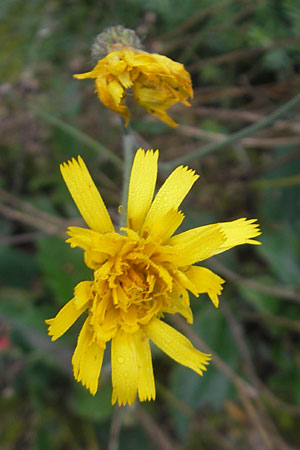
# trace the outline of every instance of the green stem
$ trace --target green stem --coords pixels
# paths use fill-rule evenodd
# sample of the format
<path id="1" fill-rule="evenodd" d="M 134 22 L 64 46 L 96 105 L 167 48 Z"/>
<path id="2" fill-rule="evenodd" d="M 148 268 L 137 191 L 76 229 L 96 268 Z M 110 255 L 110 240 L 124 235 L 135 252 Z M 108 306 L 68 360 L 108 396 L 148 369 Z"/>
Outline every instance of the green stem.
<path id="1" fill-rule="evenodd" d="M 269 115 L 262 119 L 262 120 L 228 136 L 228 138 L 218 142 L 214 142 L 203 147 L 195 150 L 191 153 L 169 162 L 165 163 L 161 163 L 161 168 L 166 171 L 169 171 L 181 164 L 189 162 L 197 158 L 216 151 L 233 144 L 241 139 L 251 135 L 257 132 L 266 127 L 284 115 L 298 104 L 300 103 L 300 94 L 299 94 Z"/>
<path id="2" fill-rule="evenodd" d="M 251 182 L 250 183 L 251 186 L 258 189 L 265 189 L 277 187 L 285 187 L 296 186 L 300 184 L 300 175 L 293 175 L 295 176 L 290 176 L 286 177 L 269 179 L 258 179 Z"/>
<path id="3" fill-rule="evenodd" d="M 127 213 L 127 203 L 129 188 L 129 183 L 132 164 L 134 152 L 135 139 L 130 129 L 124 129 L 123 142 L 124 161 L 123 162 L 123 180 L 122 197 L 122 201 L 121 205 L 123 210 L 120 216 L 120 227 L 126 226 L 127 218 L 126 211 Z"/>
<path id="4" fill-rule="evenodd" d="M 66 123 L 65 122 L 49 113 L 36 108 L 30 108 L 37 116 L 42 118 L 47 122 L 59 128 L 74 138 L 82 142 L 82 143 L 95 150 L 116 165 L 121 170 L 123 166 L 122 160 L 114 153 L 109 149 L 83 132 L 79 130 L 75 127 Z"/>

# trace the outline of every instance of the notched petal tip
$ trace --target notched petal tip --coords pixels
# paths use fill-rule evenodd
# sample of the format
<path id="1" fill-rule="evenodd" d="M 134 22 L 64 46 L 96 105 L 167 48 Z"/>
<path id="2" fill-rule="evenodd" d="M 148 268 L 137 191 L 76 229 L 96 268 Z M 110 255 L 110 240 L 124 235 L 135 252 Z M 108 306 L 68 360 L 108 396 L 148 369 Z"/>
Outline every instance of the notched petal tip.
<path id="1" fill-rule="evenodd" d="M 60 164 L 60 170 L 62 174 L 62 176 L 64 172 L 69 170 L 75 167 L 75 168 L 79 166 L 80 165 L 79 163 L 80 161 L 85 168 L 85 165 L 83 161 L 83 160 L 79 154 L 77 157 L 77 159 L 74 157 L 71 158 L 71 159 Z"/>
<path id="2" fill-rule="evenodd" d="M 52 325 L 55 319 L 53 318 L 51 319 L 47 319 L 43 322 L 48 325 L 48 334 L 51 338 L 51 341 L 53 341 L 57 340 L 59 336 L 55 336 L 55 334 L 53 330 L 53 325 Z"/>
<path id="3" fill-rule="evenodd" d="M 98 389 L 98 382 L 101 370 L 104 352 L 104 348 L 94 341 L 92 333 L 89 326 L 89 321 L 87 318 L 78 337 L 77 345 L 72 358 L 74 378 L 89 390 L 92 395 L 95 395 Z"/>
<path id="4" fill-rule="evenodd" d="M 190 168 L 189 166 L 185 166 L 181 165 L 182 166 L 178 166 L 180 167 L 187 173 L 191 175 L 195 181 L 194 182 L 198 180 L 200 177 L 200 175 L 196 173 L 196 171 L 195 170 Z"/>
<path id="5" fill-rule="evenodd" d="M 202 375 L 202 371 L 206 369 L 205 365 L 208 365 L 211 355 L 203 353 L 195 348 L 189 340 L 189 339 L 169 325 L 156 318 L 149 322 L 146 328 L 149 338 L 162 350 L 177 362 L 195 371 L 200 375 Z"/>

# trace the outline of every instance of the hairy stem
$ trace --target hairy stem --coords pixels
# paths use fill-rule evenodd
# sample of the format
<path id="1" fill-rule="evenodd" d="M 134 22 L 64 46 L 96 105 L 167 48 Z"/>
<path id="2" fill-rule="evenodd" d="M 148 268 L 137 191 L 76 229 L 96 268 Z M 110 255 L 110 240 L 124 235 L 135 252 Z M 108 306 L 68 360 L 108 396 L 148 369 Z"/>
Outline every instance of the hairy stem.
<path id="1" fill-rule="evenodd" d="M 230 135 L 226 139 L 217 142 L 213 142 L 190 153 L 172 161 L 165 163 L 161 163 L 161 168 L 167 171 L 171 170 L 181 164 L 187 163 L 197 158 L 216 151 L 233 144 L 241 139 L 251 135 L 255 133 L 268 126 L 275 121 L 280 118 L 293 108 L 300 103 L 300 93 L 292 99 L 258 122 Z"/>
<path id="2" fill-rule="evenodd" d="M 124 155 L 123 168 L 123 182 L 121 203 L 122 207 L 122 211 L 120 217 L 120 227 L 126 226 L 127 218 L 126 214 L 127 208 L 127 203 L 129 187 L 129 183 L 132 164 L 134 152 L 135 139 L 130 129 L 128 131 L 124 129 L 123 142 L 123 151 Z"/>

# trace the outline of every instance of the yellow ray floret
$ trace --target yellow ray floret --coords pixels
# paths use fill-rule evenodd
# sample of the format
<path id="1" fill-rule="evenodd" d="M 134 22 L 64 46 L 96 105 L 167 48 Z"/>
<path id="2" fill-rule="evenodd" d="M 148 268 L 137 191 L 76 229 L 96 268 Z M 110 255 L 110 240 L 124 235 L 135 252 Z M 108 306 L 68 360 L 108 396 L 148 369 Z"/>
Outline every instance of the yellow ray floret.
<path id="1" fill-rule="evenodd" d="M 92 298 L 91 287 L 92 283 L 88 281 L 83 281 L 76 286 L 74 292 L 74 298 L 67 303 L 59 312 L 55 318 L 46 320 L 46 322 L 49 326 L 49 335 L 52 336 L 52 340 L 55 340 L 65 333 L 73 324 L 78 318 L 88 307 L 88 303 Z"/>
<path id="2" fill-rule="evenodd" d="M 65 182 L 79 211 L 89 227 L 94 230 L 102 233 L 114 230 L 110 217 L 104 204 L 99 192 L 96 187 L 90 175 L 82 158 L 79 156 L 77 162 L 73 157 L 72 161 L 65 163 L 60 166 L 61 172 Z"/>
<path id="3" fill-rule="evenodd" d="M 199 248 L 199 243 L 204 240 L 209 244 L 209 248 L 207 248 L 207 253 L 205 253 L 196 257 L 197 261 L 203 260 L 241 244 L 251 244 L 258 245 L 261 243 L 252 238 L 259 236 L 261 233 L 255 219 L 248 220 L 244 218 L 229 222 L 224 222 L 195 228 L 174 236 L 167 242 L 180 251 L 184 251 L 189 254 L 187 258 L 189 264 L 196 262 L 196 261 L 193 255 L 196 252 L 195 247 Z M 220 237 L 214 244 L 210 245 L 210 237 L 213 237 L 217 230 Z"/>
<path id="4" fill-rule="evenodd" d="M 197 350 L 188 339 L 162 320 L 165 313 L 182 315 L 189 323 L 193 323 L 193 314 L 190 306 L 189 291 L 198 296 L 205 292 L 217 308 L 224 280 L 207 268 L 193 265 L 216 254 L 245 243 L 258 244 L 254 239 L 260 232 L 254 220 L 242 219 L 200 227 L 172 236 L 184 219 L 184 215 L 178 208 L 198 177 L 192 170 L 181 166 L 174 170 L 154 197 L 157 169 L 158 151 L 138 149 L 134 160 L 129 185 L 127 219 L 127 227 L 116 232 L 103 202 L 82 159 L 73 160 L 61 166 L 63 177 L 78 208 L 90 229 L 79 227 L 69 227 L 67 242 L 73 247 L 83 248 L 85 264 L 94 271 L 91 281 L 82 281 L 75 287 L 73 297 L 53 318 L 46 321 L 49 327 L 49 335 L 55 340 L 65 333 L 83 313 L 87 316 L 78 338 L 72 361 L 75 380 L 80 382 L 94 395 L 97 390 L 106 343 L 111 341 L 112 390 L 112 402 L 119 405 L 132 404 L 137 397 L 142 401 L 156 399 L 155 387 L 150 346 L 151 341 L 177 362 L 202 375 L 211 357 Z M 114 60 L 114 71 L 123 87 L 130 85 L 131 78 L 121 71 L 120 61 Z M 119 87 L 112 83 L 109 91 L 117 104 L 120 97 Z M 164 59 L 158 58 L 155 62 L 157 69 L 164 65 Z M 141 53 L 138 64 L 144 64 L 148 57 Z M 165 68 L 166 76 L 173 73 Z M 123 60 L 123 70 L 127 67 Z"/>
<path id="5" fill-rule="evenodd" d="M 219 296 L 223 288 L 222 284 L 226 281 L 214 273 L 210 270 L 204 267 L 195 266 L 191 266 L 185 274 L 186 276 L 191 282 L 194 285 L 195 289 L 194 295 L 198 296 L 199 294 L 203 293 L 207 293 L 209 297 L 213 303 L 215 307 L 219 306 Z"/>
<path id="6" fill-rule="evenodd" d="M 153 318 L 146 328 L 148 336 L 157 346 L 177 362 L 192 369 L 200 375 L 206 370 L 206 366 L 211 358 L 211 356 L 201 352 L 194 348 L 190 341 L 187 338 L 172 327 L 159 319 Z"/>
<path id="7" fill-rule="evenodd" d="M 145 153 L 143 149 L 139 149 L 135 156 L 132 168 L 129 188 L 127 208 L 127 227 L 133 229 L 131 230 L 139 231 L 143 223 L 152 201 L 157 177 L 157 170 L 158 150 L 154 152 L 151 150 Z"/>
<path id="8" fill-rule="evenodd" d="M 128 88 L 132 88 L 134 97 L 136 102 L 147 110 L 147 112 L 157 117 L 172 127 L 178 126 L 165 111 L 176 102 L 180 102 L 189 107 L 188 98 L 193 98 L 193 93 L 190 75 L 184 68 L 182 64 L 173 61 L 165 56 L 147 53 L 133 48 L 126 48 L 121 50 L 111 52 L 105 57 L 99 61 L 93 70 L 86 73 L 73 75 L 76 79 L 95 78 L 95 85 L 100 101 L 106 106 L 123 117 L 127 126 L 130 116 L 129 110 L 126 104 L 126 92 Z"/>
<path id="9" fill-rule="evenodd" d="M 98 381 L 100 374 L 103 359 L 105 344 L 101 344 L 93 341 L 93 332 L 89 323 L 89 319 L 86 319 L 79 335 L 77 345 L 73 355 L 72 361 L 75 380 L 79 381 L 94 395 L 98 388 Z"/>
<path id="10" fill-rule="evenodd" d="M 155 399 L 155 389 L 149 340 L 145 333 L 140 330 L 133 334 L 126 333 L 119 331 L 112 340 L 111 351 L 112 375 L 112 382 L 113 388 L 112 401 L 113 405 L 117 401 L 119 405 L 132 404 L 138 394 L 141 401 Z"/>
<path id="11" fill-rule="evenodd" d="M 190 170 L 186 167 L 180 166 L 172 172 L 158 192 L 146 216 L 142 229 L 142 234 L 149 233 L 154 225 L 160 226 L 163 233 L 163 221 L 167 213 L 171 210 L 177 210 L 199 176 L 195 174 L 194 170 Z"/>

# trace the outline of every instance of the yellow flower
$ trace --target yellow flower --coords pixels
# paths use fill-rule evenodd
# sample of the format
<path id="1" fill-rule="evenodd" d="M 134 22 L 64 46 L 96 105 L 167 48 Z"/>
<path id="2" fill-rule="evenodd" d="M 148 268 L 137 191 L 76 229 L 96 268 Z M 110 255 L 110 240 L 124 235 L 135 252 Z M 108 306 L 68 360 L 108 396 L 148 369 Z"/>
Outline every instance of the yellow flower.
<path id="1" fill-rule="evenodd" d="M 106 343 L 111 340 L 112 394 L 112 403 L 132 404 L 138 395 L 141 401 L 155 399 L 155 388 L 149 339 L 177 362 L 192 369 L 201 375 L 211 356 L 196 350 L 188 339 L 162 320 L 165 313 L 180 313 L 190 324 L 194 321 L 190 307 L 188 290 L 196 296 L 206 292 L 216 307 L 224 280 L 208 269 L 194 264 L 243 243 L 258 244 L 253 238 L 260 234 L 256 220 L 243 219 L 199 227 L 172 236 L 185 217 L 178 208 L 198 177 L 193 170 L 181 166 L 172 172 L 153 199 L 157 175 L 158 152 L 139 150 L 136 154 L 132 168 L 129 187 L 127 214 L 127 226 L 118 233 L 115 229 L 101 197 L 81 157 L 61 165 L 61 172 L 75 203 L 89 228 L 70 227 L 68 233 L 71 237 L 66 241 L 73 247 L 80 247 L 84 250 L 85 264 L 94 271 L 93 281 L 81 281 L 75 288 L 73 298 L 60 310 L 55 318 L 46 321 L 49 326 L 49 334 L 54 341 L 67 331 L 80 315 L 87 311 L 87 316 L 78 338 L 78 342 L 72 360 L 75 378 L 94 394 L 96 393 Z"/>
<path id="2" fill-rule="evenodd" d="M 109 108 L 118 113 L 124 118 L 126 127 L 128 124 L 130 115 L 129 110 L 126 104 L 126 90 L 132 88 L 133 94 L 136 102 L 145 108 L 147 112 L 157 117 L 172 127 L 176 127 L 177 125 L 166 112 L 169 107 L 177 102 L 181 102 L 187 106 L 191 106 L 186 99 L 194 97 L 189 73 L 185 70 L 183 65 L 159 54 L 152 54 L 139 50 L 131 48 L 127 48 L 121 50 L 113 51 L 99 61 L 92 71 L 87 73 L 74 75 L 74 77 L 79 79 L 90 78 L 95 78 L 95 86 L 100 100 Z"/>

